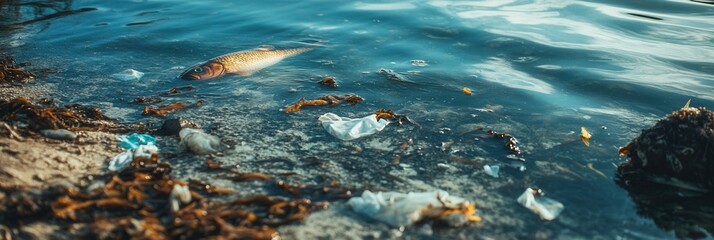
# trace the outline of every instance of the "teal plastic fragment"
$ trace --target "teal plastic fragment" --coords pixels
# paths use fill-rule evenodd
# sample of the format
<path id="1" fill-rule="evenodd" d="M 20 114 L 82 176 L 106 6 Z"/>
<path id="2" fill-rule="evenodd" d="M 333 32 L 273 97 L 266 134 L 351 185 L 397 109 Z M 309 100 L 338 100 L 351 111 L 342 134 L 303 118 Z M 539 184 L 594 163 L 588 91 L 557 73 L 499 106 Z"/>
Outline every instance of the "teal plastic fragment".
<path id="1" fill-rule="evenodd" d="M 153 136 L 146 134 L 142 134 L 134 133 L 127 136 L 121 136 L 117 138 L 120 142 L 120 147 L 124 148 L 125 149 L 133 149 L 138 147 L 141 145 L 147 145 L 149 144 L 154 145 L 156 144 L 156 140 Z"/>

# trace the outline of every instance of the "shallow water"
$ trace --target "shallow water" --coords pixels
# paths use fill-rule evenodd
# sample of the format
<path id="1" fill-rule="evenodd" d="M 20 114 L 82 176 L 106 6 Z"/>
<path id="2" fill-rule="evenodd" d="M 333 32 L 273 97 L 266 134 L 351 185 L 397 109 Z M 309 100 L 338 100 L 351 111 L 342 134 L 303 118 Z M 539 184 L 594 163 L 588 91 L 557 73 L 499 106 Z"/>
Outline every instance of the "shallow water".
<path id="1" fill-rule="evenodd" d="M 370 185 L 381 189 L 406 192 L 441 189 L 477 202 L 484 222 L 472 226 L 448 229 L 419 225 L 402 232 L 353 214 L 341 201 L 300 224 L 279 229 L 283 235 L 293 238 L 466 238 L 565 238 L 673 238 L 673 229 L 659 228 L 651 219 L 640 216 L 628 194 L 614 183 L 614 164 L 622 161 L 616 150 L 664 115 L 679 108 L 690 98 L 693 106 L 714 107 L 714 6 L 706 1 L 553 1 L 531 0 L 491 1 L 401 1 L 390 3 L 319 1 L 137 1 L 53 1 L 60 10 L 97 9 L 22 25 L 7 26 L 57 12 L 51 9 L 19 8 L 20 18 L 3 17 L 3 50 L 38 67 L 61 71 L 33 82 L 53 87 L 60 102 L 95 104 L 120 121 L 160 124 L 162 120 L 141 116 L 142 106 L 130 104 L 131 100 L 191 83 L 197 90 L 167 100 L 193 102 L 203 98 L 204 106 L 172 114 L 193 119 L 235 147 L 216 160 L 241 166 L 241 170 L 274 173 L 296 172 L 298 181 L 318 181 L 321 177 L 355 185 Z M 317 42 L 319 47 L 246 77 L 229 76 L 207 81 L 187 81 L 174 78 L 185 68 L 222 54 L 271 44 L 277 48 L 298 47 Z M 421 125 L 391 125 L 375 136 L 347 142 L 338 141 L 316 124 L 318 116 L 328 112 L 358 118 L 383 107 L 408 116 Z M 537 186 L 566 206 L 561 216 L 546 223 L 514 201 L 526 187 Z M 288 115 L 279 110 L 303 97 L 312 98 L 328 94 L 358 94 L 366 101 L 354 106 L 315 107 Z M 501 141 L 482 137 L 485 131 L 464 132 L 476 125 L 513 135 L 519 140 L 525 162 L 509 159 Z M 181 156 L 169 160 L 183 176 L 211 179 L 199 171 L 205 157 Z M 452 160 L 457 157 L 503 166 L 500 178 L 489 177 L 480 167 Z M 110 76 L 129 68 L 147 73 L 140 81 L 119 81 Z M 397 71 L 416 83 L 394 82 L 376 73 L 381 68 Z M 271 190 L 257 182 L 232 186 L 249 194 Z M 339 88 L 329 89 L 316 83 L 324 76 L 336 77 Z M 594 135 L 588 148 L 578 138 L 581 125 Z M 162 151 L 177 152 L 175 139 L 165 138 L 160 145 Z M 398 146 L 409 139 L 415 142 L 405 151 Z M 427 66 L 414 66 L 410 60 L 425 60 Z M 461 93 L 464 86 L 474 91 L 470 97 Z M 402 156 L 401 165 L 391 164 L 396 155 Z M 442 141 L 454 143 L 442 150 Z M 217 180 L 226 187 L 233 183 Z"/>

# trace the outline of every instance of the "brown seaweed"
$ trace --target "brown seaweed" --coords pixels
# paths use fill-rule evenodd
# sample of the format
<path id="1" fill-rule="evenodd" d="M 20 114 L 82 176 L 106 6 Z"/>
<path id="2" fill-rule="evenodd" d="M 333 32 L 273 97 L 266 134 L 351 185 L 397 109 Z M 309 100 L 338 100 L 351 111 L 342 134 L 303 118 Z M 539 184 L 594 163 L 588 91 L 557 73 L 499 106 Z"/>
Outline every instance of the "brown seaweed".
<path id="1" fill-rule="evenodd" d="M 142 114 L 155 117 L 164 117 L 173 112 L 184 109 L 201 106 L 204 100 L 199 100 L 192 104 L 186 104 L 182 102 L 178 102 L 170 104 L 156 108 L 148 107 L 150 106 L 145 106 Z"/>
<path id="2" fill-rule="evenodd" d="M 317 99 L 311 100 L 306 100 L 305 98 L 301 98 L 298 102 L 283 109 L 283 112 L 287 113 L 300 111 L 301 108 L 305 106 L 330 106 L 344 103 L 348 103 L 352 105 L 362 102 L 364 99 L 356 95 L 348 95 L 342 96 L 330 95 L 328 96 L 322 96 Z"/>
<path id="3" fill-rule="evenodd" d="M 25 83 L 30 80 L 32 80 L 37 76 L 31 72 L 27 70 L 22 69 L 22 67 L 28 65 L 23 63 L 17 63 L 12 57 L 8 56 L 0 55 L 0 83 Z"/>
<path id="4" fill-rule="evenodd" d="M 16 123 L 20 123 L 27 125 L 26 129 L 37 132 L 44 129 L 65 129 L 73 131 L 77 130 L 86 131 L 111 131 L 118 132 L 127 130 L 127 128 L 113 123 L 113 120 L 103 114 L 100 109 L 93 107 L 87 107 L 76 104 L 68 105 L 61 107 L 54 106 L 53 102 L 46 100 L 38 104 L 33 103 L 30 99 L 22 97 L 7 101 L 0 99 L 0 121 Z"/>
<path id="5" fill-rule="evenodd" d="M 334 78 L 332 77 L 324 77 L 320 82 L 320 84 L 328 86 L 332 88 L 336 88 L 338 87 L 336 83 Z"/>

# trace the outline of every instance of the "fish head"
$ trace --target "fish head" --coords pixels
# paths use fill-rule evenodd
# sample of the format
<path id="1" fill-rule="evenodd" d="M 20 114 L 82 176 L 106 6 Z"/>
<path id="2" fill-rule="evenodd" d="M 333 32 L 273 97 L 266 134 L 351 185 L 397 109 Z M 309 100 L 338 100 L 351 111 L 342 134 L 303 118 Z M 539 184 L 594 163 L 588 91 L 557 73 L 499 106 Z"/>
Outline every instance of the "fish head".
<path id="1" fill-rule="evenodd" d="M 210 61 L 205 63 L 194 66 L 188 69 L 181 74 L 179 78 L 183 79 L 192 80 L 205 80 L 221 76 L 225 73 L 225 69 L 224 65 L 218 62 Z"/>

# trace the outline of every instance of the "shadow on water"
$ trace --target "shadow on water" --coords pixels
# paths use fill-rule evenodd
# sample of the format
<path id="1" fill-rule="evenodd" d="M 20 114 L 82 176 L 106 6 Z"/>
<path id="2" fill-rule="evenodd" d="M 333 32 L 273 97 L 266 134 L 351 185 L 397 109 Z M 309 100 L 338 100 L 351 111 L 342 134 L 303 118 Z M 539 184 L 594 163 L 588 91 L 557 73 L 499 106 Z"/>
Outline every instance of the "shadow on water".
<path id="1" fill-rule="evenodd" d="M 7 0 L 9 1 L 0 1 L 0 30 L 11 30 L 26 25 L 42 21 L 53 19 L 85 12 L 97 10 L 96 8 L 82 8 L 74 10 L 71 10 L 72 0 L 28 1 Z"/>

